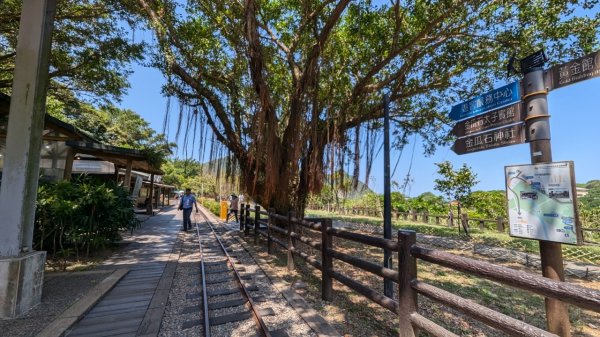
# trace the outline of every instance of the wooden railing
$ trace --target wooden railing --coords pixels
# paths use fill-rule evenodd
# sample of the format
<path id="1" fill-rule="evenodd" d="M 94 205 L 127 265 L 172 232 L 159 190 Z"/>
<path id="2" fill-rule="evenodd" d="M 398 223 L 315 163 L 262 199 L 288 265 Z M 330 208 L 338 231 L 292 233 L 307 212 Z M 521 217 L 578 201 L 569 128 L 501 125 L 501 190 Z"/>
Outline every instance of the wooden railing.
<path id="1" fill-rule="evenodd" d="M 336 280 L 390 311 L 398 315 L 399 329 L 399 336 L 406 337 L 418 336 L 420 330 L 425 331 L 433 336 L 457 336 L 445 328 L 418 313 L 418 296 L 424 296 L 455 309 L 465 315 L 513 336 L 557 336 L 541 329 L 429 284 L 419 279 L 417 273 L 418 261 L 422 260 L 534 293 L 549 298 L 554 298 L 584 309 L 600 312 L 600 291 L 590 289 L 565 282 L 559 282 L 536 275 L 424 247 L 417 245 L 415 231 L 397 231 L 397 241 L 358 233 L 348 230 L 333 228 L 331 219 L 296 219 L 291 212 L 286 216 L 278 214 L 273 210 L 267 212 L 256 206 L 252 209 L 247 205 L 243 205 L 239 228 L 247 235 L 253 234 L 255 244 L 259 244 L 261 236 L 266 238 L 267 250 L 270 255 L 275 244 L 287 252 L 287 268 L 294 270 L 294 257 L 300 258 L 321 272 L 322 300 L 331 301 L 333 297 L 333 280 Z M 368 247 L 375 247 L 389 250 L 397 254 L 397 270 L 386 268 L 378 264 L 342 252 L 333 247 L 333 237 L 356 242 Z M 345 275 L 333 267 L 333 258 L 380 277 L 395 282 L 397 286 L 398 300 L 386 296 L 368 285 L 359 282 Z M 320 253 L 316 255 L 309 255 L 300 248 L 300 244 L 307 246 Z M 305 230 L 321 233 L 319 241 L 304 234 Z"/>
<path id="2" fill-rule="evenodd" d="M 452 227 L 464 224 L 468 228 L 477 227 L 482 230 L 487 229 L 492 229 L 504 233 L 507 229 L 507 220 L 501 217 L 494 219 L 474 218 L 470 217 L 465 213 L 461 214 L 460 223 L 458 217 L 453 214 L 431 214 L 428 212 L 418 212 L 414 211 L 404 212 L 392 210 L 392 219 L 401 220 Z M 361 215 L 379 217 L 383 217 L 382 211 L 374 208 L 363 208 L 331 207 L 328 211 L 343 215 Z M 314 205 L 309 205 L 309 209 L 325 209 L 322 207 L 317 207 Z"/>
<path id="3" fill-rule="evenodd" d="M 491 230 L 499 232 L 508 232 L 508 220 L 502 217 L 498 217 L 495 219 L 490 219 L 470 217 L 465 213 L 461 214 L 460 220 L 454 213 L 444 214 L 430 214 L 427 212 L 415 212 L 417 211 L 401 212 L 396 210 L 392 210 L 392 219 L 417 222 L 427 224 L 454 227 L 461 225 L 464 228 L 478 228 L 481 230 Z M 342 215 L 360 215 L 383 218 L 382 210 L 374 208 L 360 208 L 341 207 L 331 206 L 328 211 Z M 600 240 L 594 239 L 600 236 L 600 228 L 589 228 L 589 226 L 580 228 L 584 234 L 584 243 L 600 244 Z M 318 207 L 315 205 L 309 205 L 309 209 L 323 210 L 328 209 L 325 207 Z"/>

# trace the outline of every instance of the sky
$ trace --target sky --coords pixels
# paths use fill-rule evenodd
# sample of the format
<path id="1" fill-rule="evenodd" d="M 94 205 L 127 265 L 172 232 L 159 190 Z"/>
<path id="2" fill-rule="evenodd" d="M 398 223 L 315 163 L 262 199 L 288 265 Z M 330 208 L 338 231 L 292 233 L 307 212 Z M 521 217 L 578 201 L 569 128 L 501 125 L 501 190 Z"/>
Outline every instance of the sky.
<path id="1" fill-rule="evenodd" d="M 576 181 L 581 183 L 600 178 L 600 105 L 600 77 L 550 91 L 548 98 L 553 156 L 554 161 L 574 161 Z M 406 195 L 413 197 L 425 192 L 434 192 L 434 179 L 438 178 L 435 163 L 448 160 L 457 168 L 466 163 L 477 175 L 478 183 L 472 190 L 504 190 L 504 166 L 530 163 L 529 147 L 527 143 L 458 156 L 447 147 L 440 147 L 432 156 L 424 156 L 421 140 L 417 137 L 414 154 L 412 141 L 405 147 L 392 180 L 401 183 L 410 171 L 411 184 L 401 191 Z M 158 70 L 137 65 L 132 66 L 134 72 L 130 78 L 131 88 L 118 106 L 134 110 L 150 123 L 151 127 L 158 131 L 162 130 L 167 100 L 161 93 L 161 87 L 165 82 L 165 78 Z M 383 153 L 373 162 L 371 186 L 377 193 L 383 193 Z M 393 169 L 399 155 L 398 150 L 391 153 L 391 165 Z M 170 140 L 174 139 L 171 131 Z M 170 125 L 176 125 L 173 120 Z"/>

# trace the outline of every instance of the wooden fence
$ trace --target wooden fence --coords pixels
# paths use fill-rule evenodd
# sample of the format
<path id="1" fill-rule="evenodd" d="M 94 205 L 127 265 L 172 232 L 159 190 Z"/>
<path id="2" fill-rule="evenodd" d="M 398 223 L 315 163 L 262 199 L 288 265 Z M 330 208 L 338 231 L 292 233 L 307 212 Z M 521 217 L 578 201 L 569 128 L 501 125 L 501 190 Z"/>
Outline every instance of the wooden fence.
<path id="1" fill-rule="evenodd" d="M 396 210 L 392 210 L 392 219 L 410 221 L 453 227 L 459 225 L 459 219 L 453 214 L 429 214 L 429 212 L 415 212 L 417 211 L 401 212 Z M 477 227 L 482 230 L 487 229 L 492 229 L 501 232 L 507 231 L 507 220 L 501 217 L 494 219 L 474 218 L 470 217 L 465 213 L 461 214 L 460 224 L 468 228 Z M 371 208 L 363 208 L 331 207 L 328 211 L 343 215 L 360 215 L 376 217 L 383 217 L 382 210 Z M 309 205 L 309 209 L 319 209 L 324 210 L 325 208 L 314 205 Z"/>
<path id="2" fill-rule="evenodd" d="M 551 280 L 537 275 L 451 254 L 443 251 L 430 249 L 417 245 L 415 231 L 397 231 L 397 241 L 362 234 L 342 229 L 333 228 L 331 219 L 296 219 L 291 212 L 286 216 L 270 211 L 261 211 L 259 206 L 242 205 L 240 228 L 247 235 L 253 234 L 255 244 L 260 243 L 260 236 L 266 238 L 267 250 L 270 255 L 275 244 L 287 252 L 287 266 L 291 271 L 294 267 L 294 257 L 300 258 L 321 272 L 322 300 L 332 301 L 334 279 L 388 310 L 398 315 L 399 337 L 416 337 L 423 330 L 433 336 L 456 336 L 455 334 L 418 313 L 418 296 L 425 296 L 432 300 L 453 308 L 467 316 L 513 336 L 557 336 L 553 334 L 424 282 L 417 277 L 417 266 L 419 261 L 425 261 L 531 292 L 545 297 L 554 298 L 584 309 L 600 312 L 600 291 L 586 288 L 569 283 Z M 360 243 L 366 246 L 389 250 L 397 254 L 398 270 L 386 268 L 379 264 L 340 252 L 333 247 L 333 237 Z M 333 262 L 334 258 L 385 279 L 395 282 L 397 286 L 398 301 L 388 297 L 367 285 L 361 283 L 334 269 Z M 299 249 L 301 243 L 319 252 L 319 255 L 310 255 Z M 303 234 L 305 230 L 319 232 L 320 241 Z"/>
<path id="3" fill-rule="evenodd" d="M 502 217 L 498 217 L 495 219 L 490 219 L 469 217 L 466 213 L 461 214 L 460 223 L 458 218 L 453 213 L 445 214 L 430 214 L 427 212 L 417 212 L 415 211 L 403 212 L 392 210 L 392 219 L 417 222 L 434 225 L 453 227 L 461 225 L 467 228 L 478 228 L 481 230 L 491 230 L 504 233 L 509 231 L 508 220 Z M 382 210 L 374 208 L 357 208 L 337 207 L 333 206 L 329 208 L 330 212 L 343 215 L 361 215 L 375 217 L 383 217 Z M 583 227 L 582 230 L 584 234 L 584 243 L 600 244 L 600 228 L 591 228 Z M 315 205 L 309 205 L 309 209 L 316 209 L 325 210 L 327 207 L 318 207 Z"/>

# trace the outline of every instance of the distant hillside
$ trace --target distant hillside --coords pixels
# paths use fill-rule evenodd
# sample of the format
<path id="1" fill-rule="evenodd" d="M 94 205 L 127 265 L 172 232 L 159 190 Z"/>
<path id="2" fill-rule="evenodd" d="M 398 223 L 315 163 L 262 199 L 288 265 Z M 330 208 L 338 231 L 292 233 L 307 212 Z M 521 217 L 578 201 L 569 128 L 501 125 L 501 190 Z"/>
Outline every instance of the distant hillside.
<path id="1" fill-rule="evenodd" d="M 348 192 L 347 197 L 349 199 L 359 199 L 364 195 L 369 193 L 373 193 L 373 191 L 362 182 L 359 180 L 356 190 L 350 191 Z"/>
<path id="2" fill-rule="evenodd" d="M 340 198 L 345 198 L 349 200 L 355 199 L 359 199 L 366 194 L 374 192 L 369 188 L 361 181 L 359 179 L 356 190 L 350 190 L 344 191 L 340 189 L 337 190 L 337 196 Z M 352 180 L 352 176 L 345 174 L 344 179 L 344 185 L 347 186 L 351 185 Z M 330 175 L 326 175 L 324 179 L 324 187 L 328 188 L 330 185 Z M 338 186 L 336 183 L 336 187 Z"/>

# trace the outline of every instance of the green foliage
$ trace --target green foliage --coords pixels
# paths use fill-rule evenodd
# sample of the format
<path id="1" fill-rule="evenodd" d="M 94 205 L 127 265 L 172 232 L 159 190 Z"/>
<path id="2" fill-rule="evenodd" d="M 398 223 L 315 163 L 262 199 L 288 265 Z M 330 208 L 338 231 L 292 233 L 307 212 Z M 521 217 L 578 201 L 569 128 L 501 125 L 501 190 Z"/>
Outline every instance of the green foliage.
<path id="1" fill-rule="evenodd" d="M 600 180 L 593 180 L 586 183 L 583 187 L 588 188 L 588 193 L 584 196 L 579 198 L 579 201 L 584 205 L 586 209 L 600 209 Z"/>
<path id="2" fill-rule="evenodd" d="M 383 201 L 382 196 L 370 191 L 363 195 L 360 199 L 353 200 L 348 203 L 348 206 L 353 207 L 373 209 L 382 209 L 383 205 Z"/>
<path id="3" fill-rule="evenodd" d="M 426 192 L 414 198 L 411 198 L 408 203 L 409 207 L 409 210 L 413 210 L 420 213 L 427 211 L 431 214 L 446 214 L 447 208 L 442 197 L 441 196 L 437 196 L 430 192 Z"/>
<path id="4" fill-rule="evenodd" d="M 500 190 L 493 191 L 476 191 L 471 193 L 464 201 L 464 206 L 468 209 L 468 213 L 470 217 L 490 219 L 495 219 L 499 217 L 507 218 L 505 192 Z"/>
<path id="5" fill-rule="evenodd" d="M 63 257 L 74 255 L 78 258 L 82 255 L 89 256 L 93 252 L 115 242 L 120 239 L 119 230 L 127 228 L 132 229 L 139 224 L 135 216 L 132 204 L 126 191 L 112 182 L 102 182 L 85 177 L 73 181 L 43 182 L 39 185 L 38 194 L 34 235 L 34 249 L 48 251 L 54 258 L 57 254 Z"/>
<path id="6" fill-rule="evenodd" d="M 127 32 L 128 27 L 136 27 L 136 21 L 124 11 L 123 1 L 109 0 L 61 0 L 57 5 L 52 40 L 52 51 L 50 57 L 50 74 L 49 95 L 63 102 L 74 101 L 74 93 L 105 101 L 111 98 L 120 99 L 129 85 L 127 79 L 131 72 L 127 65 L 132 61 L 140 61 L 143 57 L 143 43 L 136 43 Z M 0 91 L 9 92 L 12 81 L 16 46 L 22 0 L 2 0 L 0 6 Z"/>
<path id="7" fill-rule="evenodd" d="M 593 229 L 600 229 L 600 180 L 592 180 L 580 187 L 588 188 L 588 192 L 585 196 L 578 198 L 578 202 L 579 216 L 582 223 L 583 227 Z M 584 239 L 591 242 L 600 243 L 600 233 L 585 231 L 584 234 Z"/>
<path id="8" fill-rule="evenodd" d="M 291 202 L 303 205 L 308 192 L 319 193 L 328 162 L 326 147 L 332 144 L 343 149 L 349 131 L 359 125 L 376 123 L 383 115 L 380 102 L 383 90 L 389 93 L 391 104 L 390 112 L 400 140 L 417 132 L 425 140 L 427 153 L 447 141 L 447 107 L 506 80 L 506 62 L 512 55 L 523 57 L 543 47 L 554 64 L 592 51 L 598 47 L 600 17 L 594 11 L 595 1 L 441 1 L 378 2 L 369 0 L 347 1 L 258 1 L 248 2 L 201 0 L 186 1 L 166 0 L 157 1 L 139 0 L 144 6 L 132 6 L 132 11 L 140 15 L 154 32 L 157 42 L 152 54 L 152 64 L 170 78 L 163 91 L 190 106 L 197 107 L 212 121 L 214 135 L 237 159 L 245 175 L 247 187 L 261 203 L 286 208 Z"/>
<path id="9" fill-rule="evenodd" d="M 435 185 L 434 189 L 440 192 L 452 201 L 455 200 L 462 202 L 471 194 L 471 188 L 479 182 L 476 179 L 476 174 L 472 172 L 470 168 L 465 163 L 459 170 L 454 170 L 452 165 L 448 160 L 440 163 L 435 163 L 438 168 L 438 174 L 443 178 L 435 179 Z"/>
<path id="10" fill-rule="evenodd" d="M 398 210 L 396 211 L 404 212 L 408 211 L 409 205 L 408 207 L 407 200 L 403 194 L 399 192 L 391 192 L 391 205 L 393 210 Z M 382 202 L 383 204 L 383 199 Z"/>
<path id="11" fill-rule="evenodd" d="M 199 196 L 216 196 L 217 194 L 216 177 L 202 164 L 194 160 L 176 159 L 166 161 L 161 168 L 164 172 L 163 181 L 167 184 L 173 185 L 181 189 L 190 188 Z"/>
<path id="12" fill-rule="evenodd" d="M 200 200 L 199 198 L 199 203 L 210 211 L 217 216 L 220 216 L 220 203 L 217 201 L 213 199 L 205 198 L 201 198 Z"/>

